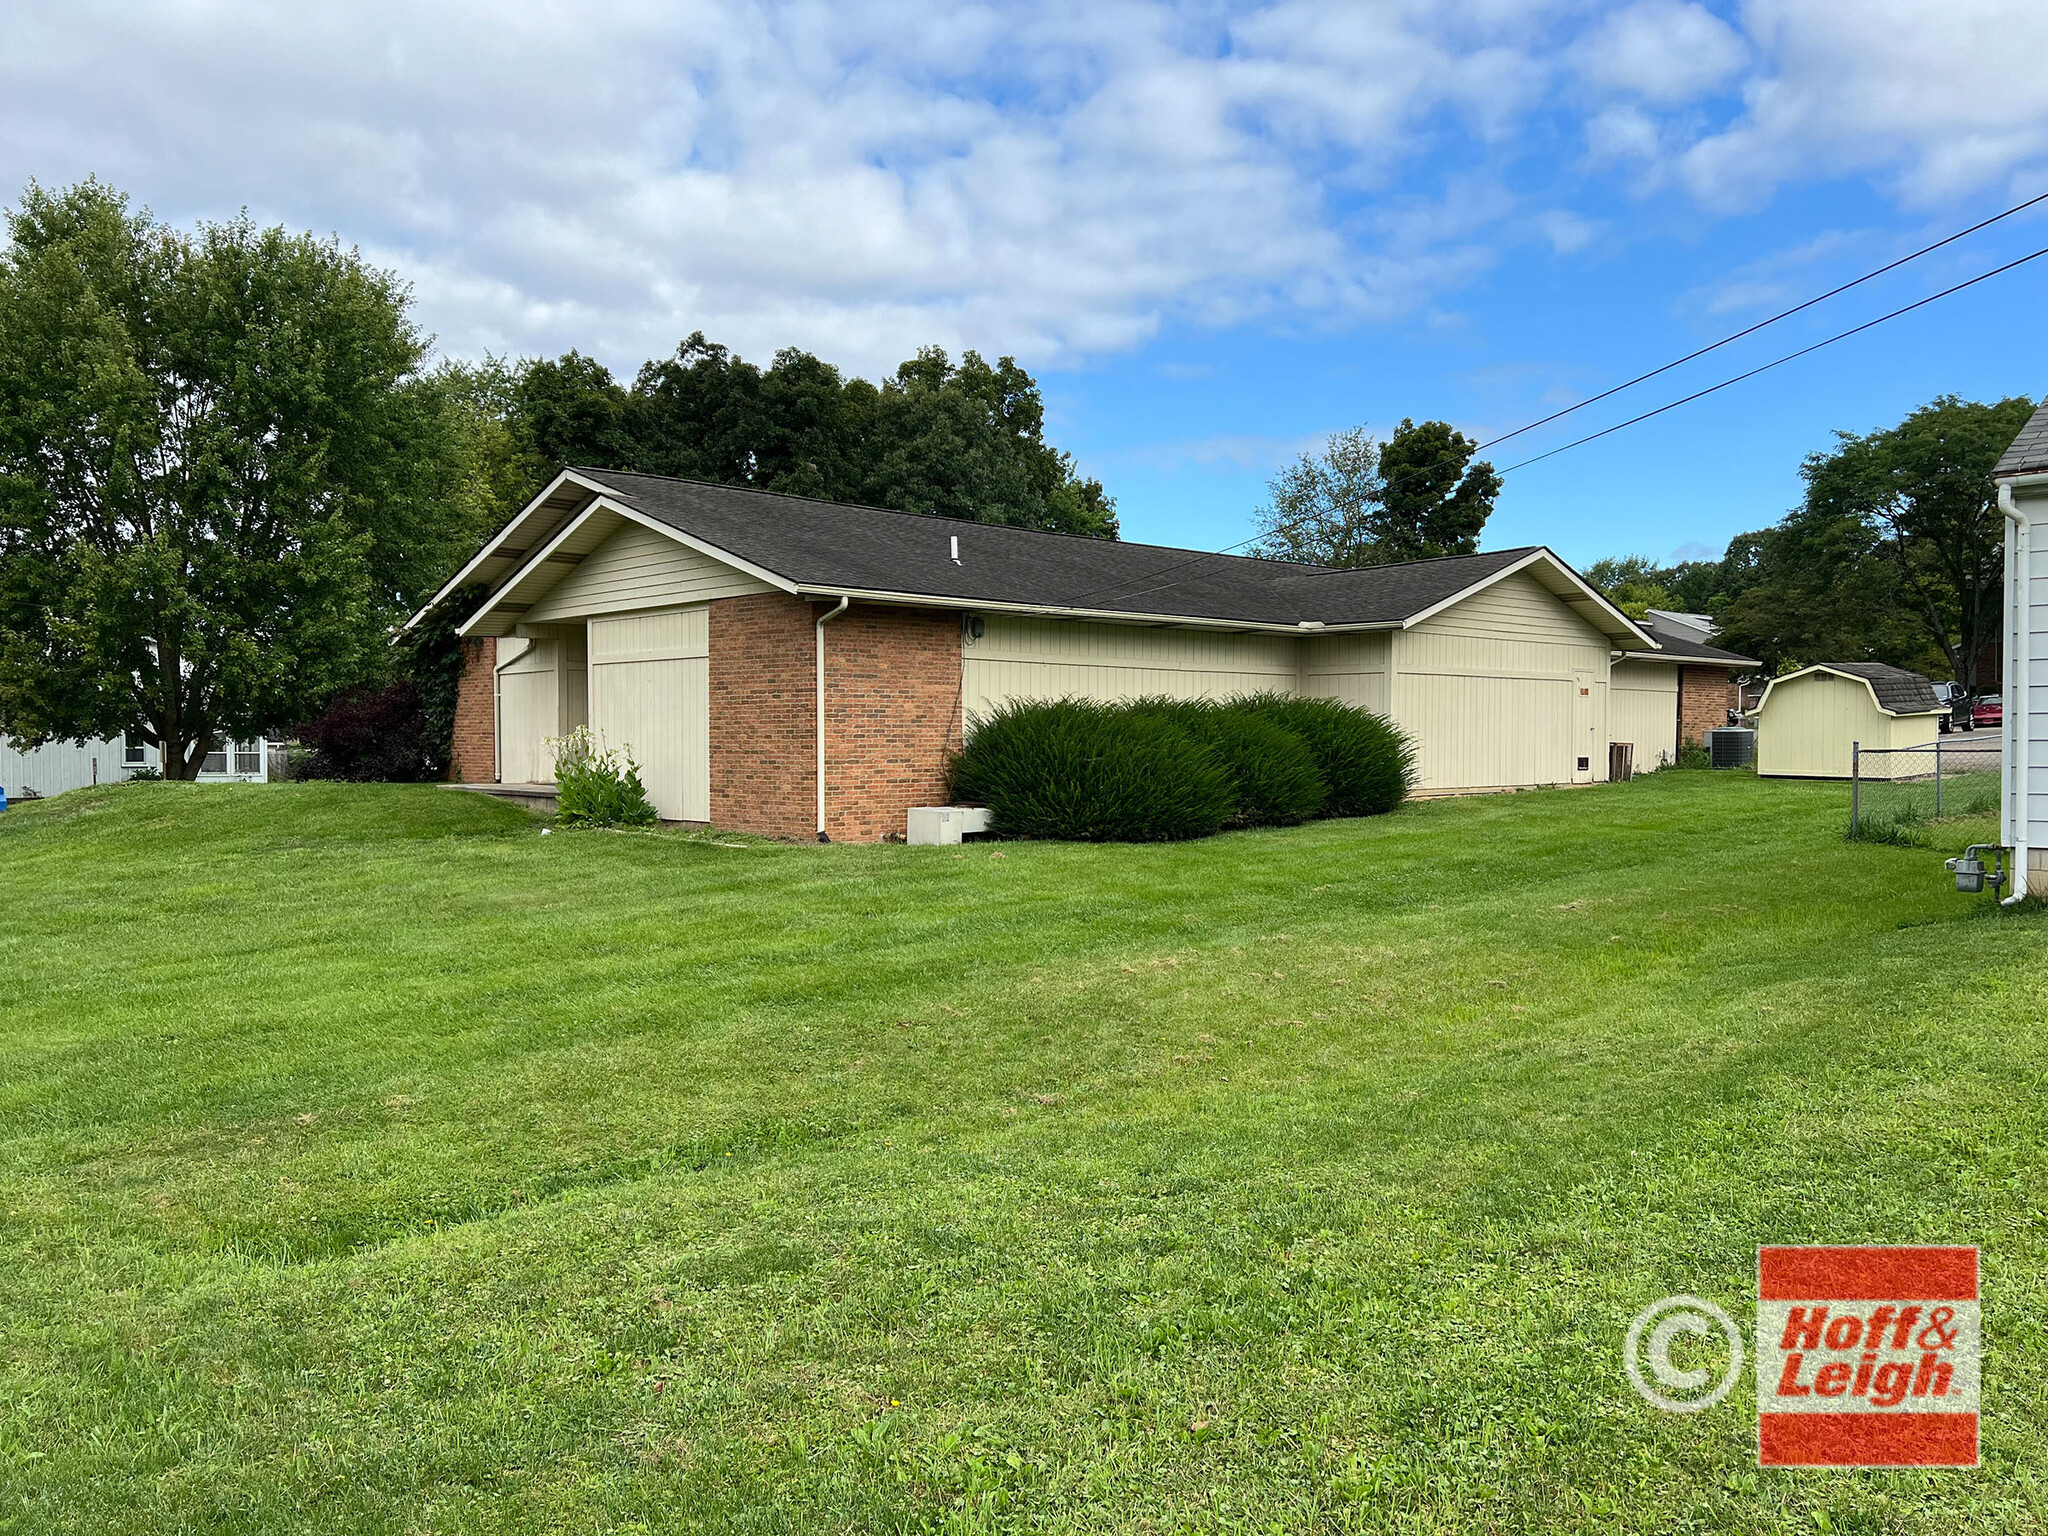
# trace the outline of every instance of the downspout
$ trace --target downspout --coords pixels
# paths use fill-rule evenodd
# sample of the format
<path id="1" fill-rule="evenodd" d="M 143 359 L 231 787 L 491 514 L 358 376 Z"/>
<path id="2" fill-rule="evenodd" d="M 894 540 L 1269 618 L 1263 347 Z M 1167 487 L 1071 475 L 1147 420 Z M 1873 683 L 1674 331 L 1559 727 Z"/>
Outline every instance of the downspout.
<path id="1" fill-rule="evenodd" d="M 2012 852 L 2011 893 L 2000 903 L 2010 907 L 2028 895 L 2030 812 L 2028 764 L 2031 653 L 2031 624 L 2025 600 L 2031 555 L 2032 519 L 2017 505 L 2010 482 L 2000 481 L 1997 488 L 1998 505 L 2009 526 L 2005 588 L 2006 618 L 2006 657 L 2001 730 L 2006 779 L 2017 791 L 2007 797 L 2005 830 Z"/>
<path id="2" fill-rule="evenodd" d="M 841 595 L 837 607 L 822 614 L 815 620 L 816 762 L 816 791 L 817 841 L 828 844 L 830 840 L 826 826 L 826 699 L 824 626 L 846 612 L 850 605 L 850 596 Z"/>

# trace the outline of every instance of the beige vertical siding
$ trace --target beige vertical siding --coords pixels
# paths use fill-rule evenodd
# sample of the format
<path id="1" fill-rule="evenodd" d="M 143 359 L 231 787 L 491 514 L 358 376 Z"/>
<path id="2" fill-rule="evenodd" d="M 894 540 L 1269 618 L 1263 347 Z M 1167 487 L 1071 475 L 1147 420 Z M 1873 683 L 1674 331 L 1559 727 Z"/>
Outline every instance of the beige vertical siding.
<path id="1" fill-rule="evenodd" d="M 562 648 L 559 640 L 526 641 L 497 667 L 498 778 L 506 783 L 541 783 L 553 780 L 553 762 L 545 741 L 561 734 Z"/>
<path id="2" fill-rule="evenodd" d="M 583 559 L 522 617 L 522 622 L 541 623 L 771 591 L 768 585 L 637 523 L 627 522 Z"/>
<path id="3" fill-rule="evenodd" d="M 963 704 L 969 719 L 1006 700 L 1080 696 L 1108 701 L 1154 694 L 1193 698 L 1259 691 L 1295 692 L 1300 678 L 1297 639 L 1285 636 L 1060 621 L 988 614 L 984 636 L 966 643 L 963 665 Z"/>
<path id="4" fill-rule="evenodd" d="M 1606 779 L 1609 640 L 1524 572 L 1515 574 L 1394 638 L 1391 650 L 1393 719 L 1416 741 L 1419 788 L 1435 790 L 1520 786 Z"/>
<path id="5" fill-rule="evenodd" d="M 1852 743 L 1884 747 L 1892 742 L 1891 718 L 1878 708 L 1870 690 L 1861 680 L 1822 672 L 1774 682 L 1757 721 L 1757 773 L 1764 776 L 1848 778 L 1851 772 Z"/>
<path id="6" fill-rule="evenodd" d="M 663 819 L 707 821 L 709 814 L 708 607 L 701 605 L 670 611 L 590 621 L 589 634 L 591 726 L 602 746 L 626 749 L 637 764 L 650 800 Z"/>
<path id="7" fill-rule="evenodd" d="M 1676 759 L 1677 749 L 1678 670 L 1676 665 L 1624 660 L 1612 666 L 1609 699 L 1609 733 L 1612 741 L 1633 743 L 1635 770 L 1648 771 Z"/>
<path id="8" fill-rule="evenodd" d="M 1389 679 L 1390 635 L 1385 632 L 1326 636 L 1300 642 L 1304 655 L 1300 691 L 1309 696 L 1331 698 L 1382 714 L 1390 710 Z"/>

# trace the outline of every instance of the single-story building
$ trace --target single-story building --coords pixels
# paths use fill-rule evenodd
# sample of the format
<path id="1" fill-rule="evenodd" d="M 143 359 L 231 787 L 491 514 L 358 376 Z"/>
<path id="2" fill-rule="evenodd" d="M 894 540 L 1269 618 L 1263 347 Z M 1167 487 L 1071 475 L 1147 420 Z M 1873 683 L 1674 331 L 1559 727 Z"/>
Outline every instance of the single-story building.
<path id="1" fill-rule="evenodd" d="M 2048 892 L 2048 532 L 2041 523 L 2048 515 L 2048 402 L 2041 405 L 1993 469 L 1998 502 L 2005 519 L 2004 657 L 2002 703 L 2002 841 L 2013 852 L 2014 880 L 2006 899 Z"/>
<path id="2" fill-rule="evenodd" d="M 1057 697 L 1218 696 L 1266 689 L 1337 698 L 1384 713 L 1414 737 L 1424 792 L 1595 782 L 1607 776 L 1614 657 L 1659 651 L 1659 642 L 1542 546 L 1360 569 L 1334 569 L 967 522 L 641 474 L 580 468 L 565 471 L 476 555 L 414 619 L 480 585 L 487 594 L 458 625 L 474 644 L 458 703 L 454 776 L 469 783 L 544 788 L 552 778 L 551 741 L 584 724 L 605 744 L 629 748 L 662 817 L 788 837 L 872 840 L 904 833 L 908 807 L 945 802 L 945 763 L 979 713 L 1008 699 Z M 1678 670 L 1671 669 L 1670 729 L 1682 729 Z"/>
<path id="3" fill-rule="evenodd" d="M 1907 748 L 1933 748 L 1944 712 L 1930 679 L 1903 669 L 1875 662 L 1833 662 L 1814 665 L 1771 679 L 1756 710 L 1756 770 L 1759 776 L 1849 779 L 1856 747 L 1881 754 Z M 1866 778 L 1909 777 L 1929 770 L 1915 759 L 1882 756 L 1864 759 L 1859 771 Z"/>
<path id="4" fill-rule="evenodd" d="M 1615 740 L 1634 742 L 1636 769 L 1647 770 L 1675 762 L 1682 747 L 1703 745 L 1706 731 L 1729 724 L 1731 712 L 1741 708 L 1737 673 L 1756 669 L 1762 663 L 1710 644 L 1716 628 L 1709 616 L 1650 609 L 1640 626 L 1660 644 L 1656 651 L 1616 651 L 1610 693 L 1610 732 Z"/>
<path id="5" fill-rule="evenodd" d="M 46 797 L 101 783 L 132 778 L 137 770 L 161 771 L 161 753 L 157 746 L 132 735 L 106 739 L 89 739 L 79 743 L 60 741 L 24 750 L 0 735 L 0 783 L 15 797 L 24 788 Z M 202 760 L 196 783 L 260 783 L 269 778 L 279 751 L 273 744 L 260 740 L 222 742 Z"/>

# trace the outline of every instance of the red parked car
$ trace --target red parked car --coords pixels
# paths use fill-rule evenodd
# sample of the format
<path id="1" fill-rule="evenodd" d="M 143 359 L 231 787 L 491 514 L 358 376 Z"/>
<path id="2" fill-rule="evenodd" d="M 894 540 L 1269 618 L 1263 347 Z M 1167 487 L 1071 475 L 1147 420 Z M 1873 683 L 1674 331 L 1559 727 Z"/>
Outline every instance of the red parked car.
<path id="1" fill-rule="evenodd" d="M 2000 696 L 1993 695 L 1976 699 L 1972 712 L 1972 723 L 1975 728 L 1998 728 L 2002 726 L 2002 700 Z"/>

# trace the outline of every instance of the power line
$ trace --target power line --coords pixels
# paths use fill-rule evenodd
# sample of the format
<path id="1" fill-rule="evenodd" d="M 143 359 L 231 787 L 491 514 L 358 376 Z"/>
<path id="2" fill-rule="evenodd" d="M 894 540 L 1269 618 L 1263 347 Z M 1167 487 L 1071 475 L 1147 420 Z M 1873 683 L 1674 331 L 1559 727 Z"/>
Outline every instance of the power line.
<path id="1" fill-rule="evenodd" d="M 2040 203 L 2048 200 L 2047 191 L 1953 234 L 1698 349 L 1690 353 L 1479 445 L 1475 454 L 1560 419 L 1699 358 L 1837 296 Z"/>
<path id="2" fill-rule="evenodd" d="M 1467 458 L 1560 419 L 1760 331 L 2047 200 L 2045 192 L 1694 351 L 1551 414 L 1476 445 Z M 1498 471 L 1505 475 L 1667 412 L 1823 348 L 2048 254 L 2045 248 L 1707 388 Z M 1202 552 L 1153 574 L 1162 578 L 1212 555 L 1226 555 L 1272 536 L 1295 529 L 1310 519 L 1300 517 L 1212 552 Z M 1156 580 L 1154 585 L 1123 595 L 1126 601 L 1161 589 L 1166 583 Z M 1078 595 L 1076 602 L 1118 585 L 1109 583 Z M 1429 466 L 1410 466 L 1404 478 L 1451 461 L 1445 460 Z"/>
<path id="3" fill-rule="evenodd" d="M 1522 461 L 1498 472 L 1503 476 L 1660 415 L 1822 349 L 2047 255 L 2047 246 L 2022 257 L 1895 310 L 1641 414 Z"/>

